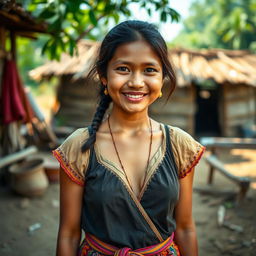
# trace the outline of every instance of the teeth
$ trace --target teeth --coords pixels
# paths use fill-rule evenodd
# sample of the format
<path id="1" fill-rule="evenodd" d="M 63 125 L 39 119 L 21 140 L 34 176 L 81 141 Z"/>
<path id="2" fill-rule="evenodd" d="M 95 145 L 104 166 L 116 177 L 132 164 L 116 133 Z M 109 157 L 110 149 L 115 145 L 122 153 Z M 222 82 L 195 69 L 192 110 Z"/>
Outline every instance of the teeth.
<path id="1" fill-rule="evenodd" d="M 134 95 L 126 94 L 124 95 L 130 98 L 138 99 L 143 97 L 143 95 Z"/>

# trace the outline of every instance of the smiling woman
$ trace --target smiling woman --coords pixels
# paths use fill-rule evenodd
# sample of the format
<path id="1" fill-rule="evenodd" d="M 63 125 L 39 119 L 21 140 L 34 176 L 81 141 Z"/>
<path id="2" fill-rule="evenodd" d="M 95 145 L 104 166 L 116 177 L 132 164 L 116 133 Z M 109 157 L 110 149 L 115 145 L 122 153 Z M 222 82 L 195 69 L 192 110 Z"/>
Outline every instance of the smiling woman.
<path id="1" fill-rule="evenodd" d="M 160 97 L 163 80 L 167 79 L 169 83 L 169 96 L 173 92 L 175 85 L 175 76 L 171 65 L 168 59 L 167 47 L 162 37 L 153 25 L 142 21 L 126 21 L 113 28 L 106 36 L 102 43 L 97 62 L 90 75 L 98 74 L 100 78 L 100 95 L 101 99 L 91 125 L 77 130 L 58 148 L 53 152 L 61 164 L 60 181 L 60 224 L 58 237 L 57 256 L 88 255 L 167 255 L 197 256 L 197 245 L 195 228 L 192 216 L 192 188 L 194 168 L 202 155 L 204 148 L 189 135 L 176 127 L 163 124 L 151 119 L 148 114 L 148 109 L 151 104 Z M 105 113 L 112 101 L 113 106 L 109 116 L 104 117 Z M 85 237 L 80 245 L 81 229 L 85 231 Z"/>

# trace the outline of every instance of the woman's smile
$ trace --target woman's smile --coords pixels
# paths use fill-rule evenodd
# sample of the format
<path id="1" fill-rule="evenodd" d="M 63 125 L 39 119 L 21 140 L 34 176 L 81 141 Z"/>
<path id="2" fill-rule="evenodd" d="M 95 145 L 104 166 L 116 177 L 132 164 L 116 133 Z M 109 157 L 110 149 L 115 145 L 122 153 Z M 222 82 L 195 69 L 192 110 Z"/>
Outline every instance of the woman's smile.
<path id="1" fill-rule="evenodd" d="M 122 93 L 128 101 L 135 102 L 135 103 L 138 102 L 142 101 L 143 99 L 147 94 L 148 93 L 138 92 L 124 92 L 126 93 Z"/>

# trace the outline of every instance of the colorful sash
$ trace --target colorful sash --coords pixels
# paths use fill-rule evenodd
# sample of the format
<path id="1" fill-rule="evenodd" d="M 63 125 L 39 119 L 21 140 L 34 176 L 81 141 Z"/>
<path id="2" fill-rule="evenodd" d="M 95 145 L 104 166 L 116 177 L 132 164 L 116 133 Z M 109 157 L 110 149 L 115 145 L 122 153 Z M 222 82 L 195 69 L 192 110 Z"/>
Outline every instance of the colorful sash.
<path id="1" fill-rule="evenodd" d="M 84 243 L 87 243 L 92 249 L 96 251 L 100 254 L 102 255 L 117 256 L 128 256 L 132 255 L 141 256 L 151 256 L 159 254 L 164 251 L 165 251 L 172 246 L 173 242 L 174 233 L 168 238 L 164 241 L 158 244 L 138 249 L 134 250 L 128 247 L 120 248 L 114 246 L 106 243 L 100 240 L 94 236 L 90 234 L 86 233 L 86 235 Z M 85 255 L 87 254 L 82 252 L 84 246 L 82 245 L 81 251 L 78 255 Z"/>

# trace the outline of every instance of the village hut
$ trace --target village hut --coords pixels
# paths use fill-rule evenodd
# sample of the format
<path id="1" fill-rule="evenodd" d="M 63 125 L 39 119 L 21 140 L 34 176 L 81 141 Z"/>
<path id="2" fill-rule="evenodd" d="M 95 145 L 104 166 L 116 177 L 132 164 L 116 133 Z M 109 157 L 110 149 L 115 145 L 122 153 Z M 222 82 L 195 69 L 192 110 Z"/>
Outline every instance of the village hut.
<path id="1" fill-rule="evenodd" d="M 0 2 L 0 100 L 1 104 L 0 119 L 0 156 L 4 156 L 20 150 L 26 146 L 26 142 L 20 132 L 21 123 L 29 123 L 33 115 L 31 108 L 19 76 L 16 63 L 16 38 L 20 36 L 29 38 L 36 39 L 36 33 L 41 33 L 46 31 L 46 25 L 42 23 L 38 24 L 35 19 L 18 4 L 13 0 L 5 0 Z M 6 42 L 8 38 L 11 46 L 7 51 Z"/>
<path id="2" fill-rule="evenodd" d="M 169 51 L 170 60 L 174 65 L 178 80 L 177 87 L 174 93 L 168 101 L 163 97 L 155 102 L 150 109 L 152 116 L 158 120 L 181 128 L 194 135 L 233 136 L 239 136 L 242 128 L 247 125 L 255 124 L 256 113 L 256 55 L 246 51 L 217 49 L 203 50 L 171 49 Z M 55 116 L 56 124 L 62 126 L 81 127 L 89 124 L 96 106 L 96 92 L 95 88 L 97 81 L 87 81 L 86 77 L 95 60 L 99 45 L 99 43 L 85 40 L 78 42 L 78 55 L 71 57 L 66 54 L 62 55 L 60 62 L 52 61 L 31 71 L 30 76 L 36 80 L 49 79 L 54 76 L 59 78 L 59 85 L 57 93 L 57 99 L 59 104 L 59 108 Z M 168 88 L 164 86 L 163 91 L 163 95 L 168 95 Z"/>

